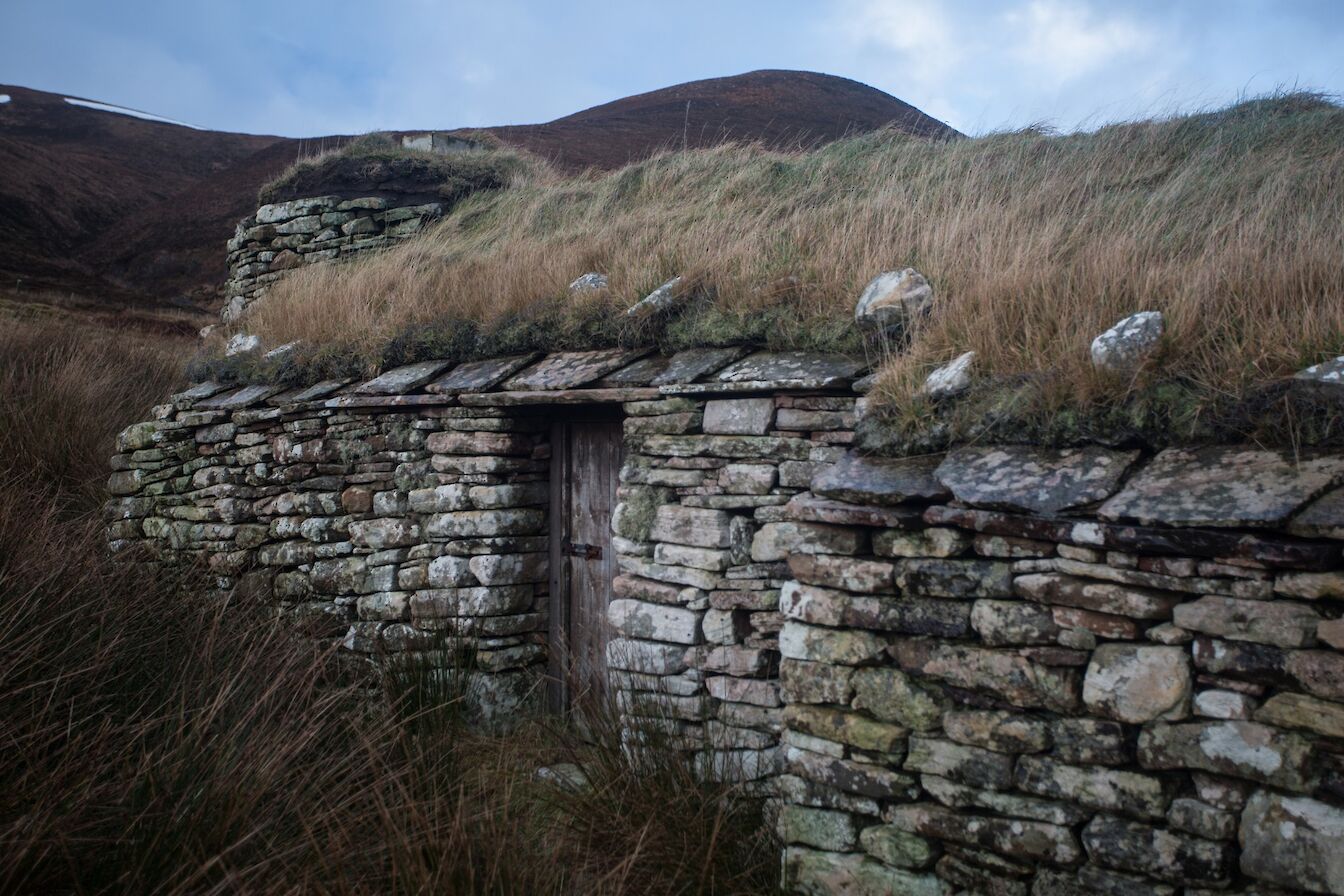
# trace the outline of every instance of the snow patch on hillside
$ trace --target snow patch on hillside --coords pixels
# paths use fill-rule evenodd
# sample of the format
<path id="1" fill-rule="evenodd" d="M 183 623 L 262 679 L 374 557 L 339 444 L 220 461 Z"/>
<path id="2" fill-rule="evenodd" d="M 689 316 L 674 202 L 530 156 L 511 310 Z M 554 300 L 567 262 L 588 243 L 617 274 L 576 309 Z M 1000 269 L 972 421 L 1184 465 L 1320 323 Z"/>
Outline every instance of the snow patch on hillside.
<path id="1" fill-rule="evenodd" d="M 80 107 L 130 116 L 149 121 L 172 124 L 198 130 L 203 130 L 202 128 L 180 121 L 136 110 L 109 104 L 73 98 L 65 97 L 64 102 Z"/>
<path id="2" fill-rule="evenodd" d="M 0 104 L 9 103 L 11 99 L 10 95 L 6 94 L 0 94 Z"/>

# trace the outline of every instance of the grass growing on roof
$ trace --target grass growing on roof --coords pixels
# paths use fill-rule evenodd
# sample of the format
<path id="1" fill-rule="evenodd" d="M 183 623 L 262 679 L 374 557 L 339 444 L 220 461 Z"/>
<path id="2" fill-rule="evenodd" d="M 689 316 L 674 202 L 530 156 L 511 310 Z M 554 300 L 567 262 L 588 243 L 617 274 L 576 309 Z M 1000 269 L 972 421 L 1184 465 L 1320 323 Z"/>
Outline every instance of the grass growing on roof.
<path id="1" fill-rule="evenodd" d="M 431 194 L 446 200 L 456 200 L 478 190 L 500 189 L 532 172 L 546 170 L 541 161 L 523 152 L 501 146 L 498 142 L 481 138 L 482 148 L 448 154 L 404 147 L 396 135 L 376 132 L 358 137 L 337 148 L 300 159 L 260 189 L 258 199 L 263 204 L 304 197 L 351 191 L 363 192 L 386 189 L 402 192 Z"/>
<path id="2" fill-rule="evenodd" d="M 651 338 L 666 349 L 744 341 L 779 348 L 858 348 L 850 318 L 858 293 L 878 271 L 914 265 L 935 285 L 936 309 L 905 351 L 885 361 L 877 403 L 899 409 L 932 367 L 975 349 L 981 376 L 1036 378 L 1046 411 L 1114 401 L 1153 378 L 1181 383 L 1200 405 L 1226 401 L 1344 349 L 1344 109 L 1320 96 L 1300 93 L 1263 98 L 1204 113 L 1108 126 L 1092 133 L 1057 135 L 1035 129 L 939 143 L 883 132 L 843 140 L 812 152 L 785 155 L 737 145 L 662 155 L 613 173 L 563 178 L 544 172 L 500 191 L 470 195 L 436 228 L 396 250 L 350 266 L 306 268 L 275 286 L 246 325 L 272 345 L 298 339 L 338 354 L 351 369 L 372 370 L 392 359 L 388 347 L 408 344 L 406 335 L 474 331 L 453 350 L 480 355 L 501 344 L 542 348 L 590 347 Z M 1093 374 L 1087 351 L 1092 338 L 1122 317 L 1144 308 L 1164 311 L 1168 331 L 1160 352 L 1139 382 L 1113 382 Z M 649 330 L 632 332 L 619 312 L 678 273 L 714 297 Z M 610 291 L 569 298 L 566 284 L 589 269 L 609 275 Z M 453 337 L 421 338 L 426 350 Z"/>

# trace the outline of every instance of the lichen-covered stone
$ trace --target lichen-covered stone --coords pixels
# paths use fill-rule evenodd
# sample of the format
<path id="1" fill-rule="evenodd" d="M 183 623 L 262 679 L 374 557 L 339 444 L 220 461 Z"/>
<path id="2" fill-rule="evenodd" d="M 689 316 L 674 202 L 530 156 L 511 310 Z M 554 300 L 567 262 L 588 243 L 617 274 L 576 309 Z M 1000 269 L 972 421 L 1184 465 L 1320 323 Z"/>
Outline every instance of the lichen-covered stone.
<path id="1" fill-rule="evenodd" d="M 1255 721 L 1282 728 L 1305 730 L 1328 737 L 1344 739 L 1344 704 L 1322 700 L 1309 696 L 1287 692 L 1282 692 L 1271 697 L 1254 714 Z"/>
<path id="2" fill-rule="evenodd" d="M 886 650 L 886 641 L 870 632 L 832 629 L 806 625 L 790 620 L 779 633 L 779 651 L 784 658 L 845 665 L 861 665 L 877 659 Z"/>
<path id="3" fill-rule="evenodd" d="M 1046 449 L 1023 446 L 959 448 L 949 453 L 937 469 L 936 476 L 962 502 L 981 506 L 1048 514 L 1105 499 L 1114 492 L 1124 474 L 1138 456 L 1138 451 L 1121 452 L 1095 447 L 1072 449 Z"/>
<path id="4" fill-rule="evenodd" d="M 1253 878 L 1287 887 L 1336 896 L 1344 895 L 1344 851 L 1340 848 L 1344 840 L 1344 809 L 1304 797 L 1290 797 L 1261 790 L 1252 795 L 1241 818 L 1239 838 L 1242 848 L 1240 867 L 1242 872 Z"/>
<path id="5" fill-rule="evenodd" d="M 785 749 L 788 770 L 799 776 L 845 793 L 881 800 L 909 800 L 918 796 L 919 788 L 914 778 L 891 770 L 887 765 L 831 756 L 791 746 Z"/>
<path id="6" fill-rule="evenodd" d="M 1109 614 L 1141 619 L 1169 619 L 1173 609 L 1183 599 L 1180 595 L 1137 587 L 1123 586 L 1050 573 L 1034 573 L 1014 577 L 1012 585 L 1014 593 L 1026 599 L 1046 603 L 1077 607 Z"/>
<path id="7" fill-rule="evenodd" d="M 1213 447 L 1197 449 L 1166 449 L 1097 511 L 1103 519 L 1135 519 L 1142 523 L 1187 526 L 1270 526 L 1284 523 L 1293 512 L 1344 476 L 1344 457 L 1330 456 L 1295 458 L 1291 454 L 1248 447 Z"/>
<path id="8" fill-rule="evenodd" d="M 653 675 L 672 675 L 680 673 L 687 668 L 685 646 L 622 638 L 613 638 L 607 643 L 606 654 L 607 665 L 612 668 Z"/>
<path id="9" fill-rule="evenodd" d="M 1013 761 L 1011 756 L 990 750 L 923 736 L 911 736 L 909 740 L 907 756 L 903 768 L 908 771 L 914 771 L 946 778 L 973 786 L 996 790 L 1006 789 L 1012 785 Z"/>
<path id="10" fill-rule="evenodd" d="M 1188 716 L 1192 682 L 1188 653 L 1179 647 L 1121 644 L 1106 644 L 1097 648 L 1087 669 L 1083 687 L 1083 702 L 1093 713 L 1132 724 L 1139 724 L 1159 719 L 1175 721 Z"/>
<path id="11" fill-rule="evenodd" d="M 1014 772 L 1014 780 L 1018 789 L 1041 796 L 1064 801 L 1091 808 L 1150 818 L 1161 818 L 1166 812 L 1171 796 L 1168 784 L 1158 777 L 1123 770 L 1067 765 L 1042 756 L 1024 756 L 1019 759 Z"/>
<path id="12" fill-rule="evenodd" d="M 963 553 L 971 546 L 971 536 L 956 529 L 942 528 L 926 528 L 918 531 L 886 530 L 873 536 L 873 551 L 876 555 L 884 557 L 922 558 L 943 558 L 954 557 Z"/>
<path id="13" fill-rule="evenodd" d="M 1147 769 L 1195 769 L 1257 781 L 1288 790 L 1309 793 L 1314 787 L 1320 769 L 1313 761 L 1311 743 L 1300 735 L 1253 722 L 1237 721 L 1215 721 L 1178 724 L 1157 724 L 1144 729 L 1138 741 L 1138 761 Z"/>
<path id="14" fill-rule="evenodd" d="M 516 508 L 514 509 L 458 511 L 434 514 L 429 517 L 425 533 L 432 537 L 443 538 L 461 538 L 532 534 L 540 530 L 544 523 L 544 511 L 534 508 Z"/>
<path id="15" fill-rule="evenodd" d="M 884 824 L 866 827 L 859 833 L 859 841 L 864 851 L 887 865 L 908 869 L 922 869 L 932 865 L 938 855 L 938 848 L 928 840 L 893 826 Z"/>
<path id="16" fill-rule="evenodd" d="M 732 547 L 735 540 L 745 533 L 745 524 L 726 511 L 686 507 L 678 504 L 663 504 L 656 507 L 651 528 L 647 536 L 654 541 L 717 549 Z"/>
<path id="17" fill-rule="evenodd" d="M 1050 608 L 1036 604 L 1019 601 L 987 600 L 975 600 L 971 614 L 971 625 L 984 643 L 990 646 L 1023 645 L 1047 645 L 1056 643 L 1060 629 Z"/>
<path id="18" fill-rule="evenodd" d="M 769 562 L 787 559 L 792 553 L 857 554 L 863 545 L 863 537 L 859 530 L 847 527 L 810 523 L 778 522 L 766 524 L 760 527 L 752 538 L 750 556 L 754 562 Z"/>
<path id="19" fill-rule="evenodd" d="M 955 809 L 980 808 L 1001 815 L 1029 819 L 1067 826 L 1083 821 L 1092 816 L 1092 811 L 1069 802 L 1043 799 L 1006 791 L 995 791 L 965 785 L 926 773 L 919 778 L 924 790 L 942 805 Z"/>
<path id="20" fill-rule="evenodd" d="M 889 668 L 861 668 L 853 671 L 849 681 L 854 690 L 853 707 L 867 711 L 882 720 L 894 722 L 917 731 L 927 731 L 938 727 L 942 715 L 943 703 L 935 693 L 911 680 L 910 676 L 898 670 Z"/>
<path id="21" fill-rule="evenodd" d="M 1025 708 L 1042 708 L 1068 713 L 1079 705 L 1080 680 L 1076 671 L 1042 666 L 1012 652 L 913 640 L 902 640 L 893 645 L 892 652 L 903 670 L 937 679 L 953 685 L 994 695 L 1013 705 Z"/>
<path id="22" fill-rule="evenodd" d="M 974 559 L 906 559 L 897 563 L 895 577 L 897 586 L 903 594 L 916 597 L 958 598 L 1003 597 L 1012 595 L 1013 582 L 1009 565 L 998 561 Z"/>
<path id="23" fill-rule="evenodd" d="M 916 457 L 899 459 L 867 457 L 851 451 L 837 462 L 822 468 L 811 478 L 811 489 L 817 495 L 842 501 L 863 504 L 897 505 L 911 501 L 936 501 L 944 498 L 950 493 L 932 474 L 942 460 L 940 456 Z"/>
<path id="24" fill-rule="evenodd" d="M 863 593 L 888 593 L 894 591 L 892 563 L 821 554 L 791 554 L 788 559 L 790 572 L 798 579 L 809 584 Z"/>
<path id="25" fill-rule="evenodd" d="M 770 430 L 775 412 L 774 399 L 769 397 L 759 398 L 742 398 L 711 400 L 705 404 L 702 428 L 706 434 L 763 436 Z"/>
<path id="26" fill-rule="evenodd" d="M 659 604 L 626 599 L 615 599 L 608 604 L 607 617 L 613 629 L 627 638 L 661 641 L 683 644 L 694 644 L 702 640 L 699 614 L 691 610 Z"/>
<path id="27" fill-rule="evenodd" d="M 819 851 L 791 846 L 784 853 L 785 878 L 788 888 L 802 896 L 834 896 L 839 893 L 848 896 L 951 896 L 943 883 L 931 874 L 919 874 L 888 866 L 867 856 Z"/>
<path id="28" fill-rule="evenodd" d="M 1003 711 L 977 710 L 948 711 L 941 720 L 947 737 L 956 742 L 1007 753 L 1032 753 L 1044 750 L 1050 745 L 1049 727 L 1045 722 L 1025 715 Z"/>
<path id="29" fill-rule="evenodd" d="M 870 281 L 858 299 L 855 309 L 855 322 L 861 325 L 878 329 L 897 327 L 909 328 L 930 312 L 934 297 L 932 288 L 925 277 L 913 268 L 906 268 L 898 271 L 884 271 Z"/>
<path id="30" fill-rule="evenodd" d="M 1174 829 L 1191 833 L 1209 840 L 1229 840 L 1235 836 L 1237 828 L 1237 815 L 1194 799 L 1182 798 L 1173 801 L 1167 815 L 1168 824 Z"/>
<path id="31" fill-rule="evenodd" d="M 1092 364 L 1098 371 L 1118 376 L 1133 375 L 1156 348 L 1164 332 L 1164 317 L 1160 311 L 1142 311 L 1127 316 L 1099 335 L 1092 341 L 1090 349 Z"/>
<path id="32" fill-rule="evenodd" d="M 788 727 L 814 736 L 864 749 L 887 753 L 903 752 L 908 730 L 900 726 L 867 718 L 860 713 L 809 705 L 790 705 L 785 708 L 784 719 Z"/>
<path id="33" fill-rule="evenodd" d="M 1083 840 L 1091 860 L 1106 867 L 1129 872 L 1138 871 L 1168 882 L 1190 886 L 1221 884 L 1229 881 L 1233 867 L 1233 852 L 1228 844 L 1209 841 L 1109 816 L 1099 815 L 1083 829 Z"/>
<path id="34" fill-rule="evenodd" d="M 780 838 L 787 844 L 800 844 L 826 850 L 842 852 L 852 850 L 857 842 L 857 835 L 852 817 L 845 813 L 799 806 L 783 806 L 779 812 L 778 827 Z"/>
<path id="35" fill-rule="evenodd" d="M 853 693 L 852 677 L 855 670 L 849 667 L 791 659 L 784 659 L 779 665 L 781 695 L 788 703 L 817 703 L 848 704 Z"/>
<path id="36" fill-rule="evenodd" d="M 931 838 L 985 848 L 1000 854 L 1030 861 L 1042 861 L 1064 865 L 1073 864 L 1083 857 L 1077 841 L 1068 828 L 1041 822 L 958 813 L 934 804 L 895 805 L 884 812 L 883 819 L 901 830 Z"/>
<path id="37" fill-rule="evenodd" d="M 1223 637 L 1232 640 L 1269 644 L 1287 648 L 1312 646 L 1316 639 L 1316 629 L 1322 617 L 1311 607 L 1288 601 L 1238 600 L 1208 594 L 1197 601 L 1174 607 L 1173 622 L 1185 630 Z"/>

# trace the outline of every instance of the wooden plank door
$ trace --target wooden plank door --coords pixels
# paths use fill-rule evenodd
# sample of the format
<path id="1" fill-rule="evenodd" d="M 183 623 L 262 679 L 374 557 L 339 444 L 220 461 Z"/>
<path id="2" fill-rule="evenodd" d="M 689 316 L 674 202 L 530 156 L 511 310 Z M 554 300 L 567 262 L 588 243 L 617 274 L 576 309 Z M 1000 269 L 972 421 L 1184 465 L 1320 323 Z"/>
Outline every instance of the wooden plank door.
<path id="1" fill-rule="evenodd" d="M 612 542 L 611 520 L 616 501 L 619 471 L 623 461 L 622 425 L 618 419 L 570 420 L 553 426 L 551 494 L 552 498 L 550 644 L 550 701 L 553 711 L 567 711 L 579 702 L 600 697 L 605 692 L 606 674 L 605 650 L 609 635 L 606 613 L 617 568 Z"/>

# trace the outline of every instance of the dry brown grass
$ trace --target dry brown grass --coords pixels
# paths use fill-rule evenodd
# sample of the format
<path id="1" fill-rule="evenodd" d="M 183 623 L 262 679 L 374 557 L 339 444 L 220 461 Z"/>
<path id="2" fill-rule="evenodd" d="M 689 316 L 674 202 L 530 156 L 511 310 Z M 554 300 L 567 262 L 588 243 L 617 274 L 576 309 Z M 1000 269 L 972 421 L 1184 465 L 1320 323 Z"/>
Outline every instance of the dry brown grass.
<path id="1" fill-rule="evenodd" d="M 1056 136 L 1031 130 L 936 144 L 885 133 L 854 138 L 806 154 L 782 155 L 737 146 L 665 155 L 610 174 L 545 180 L 470 199 L 424 238 L 362 264 L 308 269 L 277 286 L 248 325 L 274 345 L 299 338 L 355 358 L 366 369 L 405 357 L 386 348 L 407 331 L 439 330 L 423 350 L 491 348 L 518 317 L 553 312 L 572 278 L 591 269 L 610 275 L 611 291 L 565 313 L 579 324 L 546 327 L 533 342 L 599 342 L 633 338 L 619 322 L 619 311 L 673 274 L 690 275 L 715 288 L 718 298 L 654 334 L 667 347 L 743 339 L 779 346 L 855 345 L 847 323 L 859 291 L 876 272 L 912 264 L 934 283 L 939 305 L 908 351 L 887 365 L 887 397 L 900 400 L 920 374 L 970 348 L 978 352 L 984 372 L 1007 375 L 1053 371 L 1071 401 L 1114 393 L 1117 385 L 1097 382 L 1087 361 L 1090 339 L 1121 317 L 1140 309 L 1161 309 L 1168 317 L 1168 339 L 1156 369 L 1217 395 L 1234 393 L 1344 349 L 1344 110 L 1318 97 L 1298 94 L 1264 99 L 1205 114 L 1111 126 L 1090 134 Z M 481 322 L 485 335 L 453 340 L 467 322 Z"/>
<path id="2" fill-rule="evenodd" d="M 96 894 L 326 893 L 597 894 L 763 893 L 773 891 L 777 851 L 760 833 L 758 807 L 733 787 L 703 782 L 673 753 L 637 764 L 622 750 L 609 716 L 592 744 L 546 723 L 500 738 L 462 731 L 451 691 L 426 690 L 414 674 L 388 676 L 384 702 L 368 703 L 364 682 L 345 678 L 326 647 L 301 639 L 263 606 L 202 601 L 193 572 L 160 570 L 108 560 L 98 512 L 112 436 L 170 390 L 181 344 L 53 321 L 6 320 L 0 331 L 0 662 L 0 892 Z M 579 762 L 588 770 L 595 789 L 574 795 L 537 783 L 536 766 L 559 759 Z"/>

